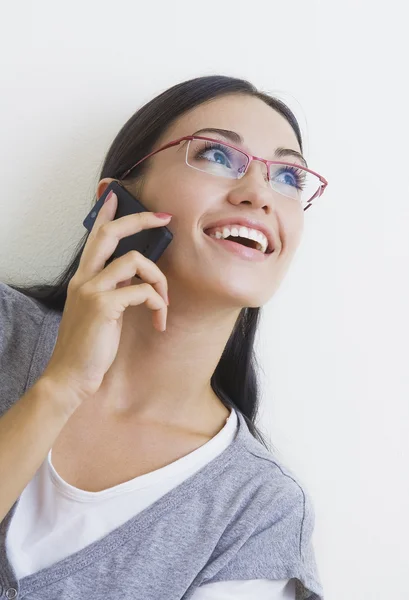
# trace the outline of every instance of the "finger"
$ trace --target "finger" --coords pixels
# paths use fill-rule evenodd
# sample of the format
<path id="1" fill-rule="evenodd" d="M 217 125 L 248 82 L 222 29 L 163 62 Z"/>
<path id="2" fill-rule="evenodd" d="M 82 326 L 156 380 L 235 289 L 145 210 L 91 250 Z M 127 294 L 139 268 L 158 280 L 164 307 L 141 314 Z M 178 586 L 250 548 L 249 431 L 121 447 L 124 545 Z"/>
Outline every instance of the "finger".
<path id="1" fill-rule="evenodd" d="M 117 289 L 131 285 L 132 281 L 132 277 L 124 281 L 119 282 L 116 287 L 117 287 Z"/>
<path id="2" fill-rule="evenodd" d="M 114 218 L 117 208 L 118 202 L 116 194 L 113 192 L 109 200 L 105 202 L 99 211 L 93 226 L 89 234 L 86 242 L 84 246 L 77 272 L 78 273 L 80 266 L 84 264 L 87 260 L 88 255 L 92 252 L 93 243 L 101 226 L 110 221 Z"/>
<path id="3" fill-rule="evenodd" d="M 88 239 L 95 237 L 99 229 L 103 224 L 113 220 L 116 213 L 117 208 L 118 204 L 118 199 L 116 194 L 113 191 L 112 194 L 107 202 L 107 198 L 99 211 L 89 236 Z"/>
<path id="4" fill-rule="evenodd" d="M 118 284 L 137 275 L 145 282 L 153 286 L 156 291 L 162 296 L 163 300 L 167 303 L 167 298 L 168 286 L 166 277 L 155 263 L 137 251 L 129 251 L 129 252 L 113 261 L 97 274 L 93 279 L 89 281 L 92 290 L 99 292 L 109 291 L 117 288 Z"/>
<path id="5" fill-rule="evenodd" d="M 88 239 L 83 251 L 78 268 L 79 273 L 77 278 L 82 282 L 88 281 L 103 269 L 106 262 L 111 257 L 121 238 L 140 232 L 144 229 L 161 227 L 171 219 L 164 220 L 157 217 L 151 212 L 144 212 L 125 216 L 111 222 L 107 221 L 101 224 L 97 232 L 94 237 Z"/>
<path id="6" fill-rule="evenodd" d="M 139 285 L 133 285 L 121 288 L 108 292 L 107 297 L 109 302 L 114 302 L 119 312 L 123 312 L 127 307 L 140 305 L 144 303 L 149 309 L 153 311 L 153 322 L 156 328 L 163 332 L 166 328 L 167 312 L 167 306 L 164 302 L 163 298 L 155 291 L 151 285 L 143 283 Z"/>

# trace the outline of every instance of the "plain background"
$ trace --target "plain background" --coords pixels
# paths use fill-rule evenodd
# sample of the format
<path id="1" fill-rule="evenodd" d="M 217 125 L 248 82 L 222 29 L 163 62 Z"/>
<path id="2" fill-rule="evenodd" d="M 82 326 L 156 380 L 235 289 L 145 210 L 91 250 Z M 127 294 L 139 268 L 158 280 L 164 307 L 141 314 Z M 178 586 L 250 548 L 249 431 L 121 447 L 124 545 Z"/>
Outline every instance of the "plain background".
<path id="1" fill-rule="evenodd" d="M 330 181 L 326 193 L 305 214 L 305 234 L 292 266 L 279 291 L 264 308 L 257 349 L 263 368 L 262 428 L 268 433 L 279 455 L 298 475 L 312 496 L 316 513 L 314 544 L 326 600 L 403 600 L 407 598 L 409 519 L 408 447 L 409 405 L 408 341 L 409 337 L 408 294 L 409 238 L 407 31 L 404 2 L 342 1 L 175 1 L 171 2 L 99 1 L 61 3 L 48 1 L 1 3 L 0 155 L 1 159 L 0 279 L 21 284 L 48 281 L 64 268 L 83 233 L 82 220 L 89 209 L 105 153 L 121 126 L 142 104 L 175 83 L 201 75 L 220 74 L 243 77 L 288 103 L 300 121 L 308 164 Z"/>

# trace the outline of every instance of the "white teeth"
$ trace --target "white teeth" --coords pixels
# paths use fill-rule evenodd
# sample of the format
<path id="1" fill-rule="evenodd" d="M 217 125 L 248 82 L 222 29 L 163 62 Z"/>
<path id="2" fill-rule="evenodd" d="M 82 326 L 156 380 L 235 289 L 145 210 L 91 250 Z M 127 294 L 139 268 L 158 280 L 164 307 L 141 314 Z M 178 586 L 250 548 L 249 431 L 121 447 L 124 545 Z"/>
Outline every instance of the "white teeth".
<path id="1" fill-rule="evenodd" d="M 266 236 L 261 232 L 254 229 L 249 228 L 241 226 L 236 226 L 232 225 L 231 228 L 226 226 L 221 228 L 209 235 L 218 239 L 227 238 L 231 236 L 247 238 L 253 240 L 257 242 L 257 249 L 265 254 L 268 246 L 268 242 Z"/>

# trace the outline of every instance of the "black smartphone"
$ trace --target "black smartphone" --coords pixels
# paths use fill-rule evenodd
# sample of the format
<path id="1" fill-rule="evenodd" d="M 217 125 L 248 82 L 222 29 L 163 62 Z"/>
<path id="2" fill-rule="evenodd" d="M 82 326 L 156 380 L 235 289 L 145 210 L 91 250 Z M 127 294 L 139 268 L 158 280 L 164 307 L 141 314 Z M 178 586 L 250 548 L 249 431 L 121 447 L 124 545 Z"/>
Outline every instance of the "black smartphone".
<path id="1" fill-rule="evenodd" d="M 132 250 L 137 250 L 146 257 L 156 263 L 174 237 L 166 226 L 153 228 L 146 229 L 121 239 L 113 253 L 107 261 L 105 266 L 115 259 Z M 142 212 L 150 212 L 146 207 L 117 181 L 113 181 L 108 186 L 97 202 L 85 218 L 83 222 L 84 227 L 90 232 L 92 228 L 99 211 L 104 203 L 105 199 L 111 190 L 117 195 L 118 202 L 114 220 L 133 213 Z"/>

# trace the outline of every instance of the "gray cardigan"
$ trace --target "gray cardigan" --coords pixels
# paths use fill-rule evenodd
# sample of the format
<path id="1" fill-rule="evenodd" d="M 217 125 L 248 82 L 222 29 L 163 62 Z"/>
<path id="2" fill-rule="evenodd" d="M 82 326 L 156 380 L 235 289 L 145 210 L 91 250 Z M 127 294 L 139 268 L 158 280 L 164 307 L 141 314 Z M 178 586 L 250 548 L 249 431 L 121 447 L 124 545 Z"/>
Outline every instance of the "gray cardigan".
<path id="1" fill-rule="evenodd" d="M 209 582 L 263 578 L 274 579 L 296 579 L 296 600 L 323 600 L 323 592 L 317 569 L 312 542 L 314 511 L 310 497 L 291 472 L 284 466 L 252 436 L 242 415 L 239 411 L 238 433 L 230 446 L 198 472 L 108 535 L 51 566 L 18 581 L 6 556 L 5 539 L 18 499 L 0 525 L 0 597 L 35 600 L 75 600 L 85 597 L 89 600 L 117 597 L 125 599 L 162 600 L 188 600 L 198 586 Z M 54 348 L 62 313 L 44 307 L 39 301 L 29 298 L 0 282 L 0 417 L 38 380 L 47 365 Z"/>

